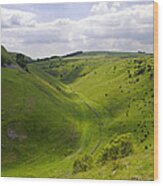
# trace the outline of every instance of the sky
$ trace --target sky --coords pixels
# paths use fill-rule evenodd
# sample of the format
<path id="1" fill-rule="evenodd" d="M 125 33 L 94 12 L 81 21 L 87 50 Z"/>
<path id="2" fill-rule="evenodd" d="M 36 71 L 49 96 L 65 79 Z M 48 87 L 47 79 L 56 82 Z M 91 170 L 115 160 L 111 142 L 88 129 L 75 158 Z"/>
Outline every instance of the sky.
<path id="1" fill-rule="evenodd" d="M 133 52 L 139 50 L 149 52 L 153 52 L 153 0 L 147 0 L 145 1 L 141 1 L 133 2 L 135 1 L 109 2 L 70 3 L 38 4 L 25 4 L 1 5 L 1 36 L 2 44 L 10 51 L 21 52 L 33 58 L 40 58 L 55 55 L 62 55 L 80 50 L 85 51 L 129 51 Z"/>

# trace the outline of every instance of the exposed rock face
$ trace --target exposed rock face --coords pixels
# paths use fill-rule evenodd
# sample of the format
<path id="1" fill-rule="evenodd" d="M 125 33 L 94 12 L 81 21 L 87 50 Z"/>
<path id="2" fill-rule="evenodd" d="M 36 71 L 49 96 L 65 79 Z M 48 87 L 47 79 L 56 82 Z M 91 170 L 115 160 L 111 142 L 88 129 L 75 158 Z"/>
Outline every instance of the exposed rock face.
<path id="1" fill-rule="evenodd" d="M 24 134 L 17 134 L 15 130 L 10 128 L 7 130 L 7 135 L 11 140 L 15 140 L 17 137 L 19 141 L 22 141 L 26 139 L 28 137 Z"/>
<path id="2" fill-rule="evenodd" d="M 9 64 L 4 64 L 4 67 L 12 69 L 16 69 L 18 67 L 15 65 L 11 64 L 7 65 Z"/>
<path id="3" fill-rule="evenodd" d="M 16 131 L 10 128 L 7 130 L 7 134 L 9 138 L 13 140 L 17 138 L 18 136 L 17 137 Z"/>

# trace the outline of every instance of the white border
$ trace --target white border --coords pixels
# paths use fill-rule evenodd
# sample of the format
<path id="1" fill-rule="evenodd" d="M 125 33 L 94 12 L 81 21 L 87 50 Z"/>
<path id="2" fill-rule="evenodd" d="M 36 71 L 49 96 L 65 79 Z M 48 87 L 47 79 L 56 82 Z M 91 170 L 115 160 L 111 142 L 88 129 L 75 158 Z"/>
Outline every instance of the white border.
<path id="1" fill-rule="evenodd" d="M 158 0 L 159 6 L 159 59 L 159 68 L 158 66 L 159 72 L 158 76 L 159 82 L 159 92 L 158 96 L 159 100 L 159 111 L 158 109 L 159 115 L 159 166 L 159 176 L 157 181 L 146 182 L 142 181 L 143 182 L 133 181 L 116 181 L 102 180 L 104 181 L 98 180 L 80 180 L 50 179 L 41 179 L 33 178 L 35 179 L 25 178 L 0 178 L 0 185 L 5 186 L 10 186 L 8 185 L 17 186 L 28 186 L 28 185 L 32 186 L 37 185 L 42 186 L 44 185 L 49 186 L 53 185 L 66 186 L 97 186 L 109 186 L 107 185 L 114 186 L 132 186 L 138 185 L 145 186 L 152 185 L 163 186 L 163 133 L 163 39 L 162 35 L 163 31 L 163 0 Z M 88 0 L 59 0 L 50 0 L 46 1 L 40 0 L 1 0 L 0 4 L 22 3 L 43 3 L 54 2 L 52 3 L 61 2 L 88 2 Z M 93 2 L 97 0 L 89 0 L 89 2 Z M 113 0 L 111 1 L 115 1 L 117 0 Z"/>

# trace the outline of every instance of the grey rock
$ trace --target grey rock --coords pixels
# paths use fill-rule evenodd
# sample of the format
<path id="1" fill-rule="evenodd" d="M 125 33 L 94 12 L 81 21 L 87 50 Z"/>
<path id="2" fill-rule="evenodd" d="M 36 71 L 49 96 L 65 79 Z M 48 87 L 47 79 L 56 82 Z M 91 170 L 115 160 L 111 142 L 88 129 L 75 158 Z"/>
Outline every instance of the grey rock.
<path id="1" fill-rule="evenodd" d="M 7 134 L 9 138 L 13 140 L 17 138 L 18 136 L 17 137 L 16 131 L 10 128 L 7 130 Z"/>

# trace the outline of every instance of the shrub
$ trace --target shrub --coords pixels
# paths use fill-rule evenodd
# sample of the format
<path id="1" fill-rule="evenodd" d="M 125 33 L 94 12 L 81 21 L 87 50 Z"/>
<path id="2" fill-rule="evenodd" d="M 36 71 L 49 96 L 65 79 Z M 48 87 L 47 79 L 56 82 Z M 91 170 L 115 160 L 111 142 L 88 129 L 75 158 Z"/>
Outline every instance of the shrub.
<path id="1" fill-rule="evenodd" d="M 70 155 L 74 152 L 74 150 L 70 148 L 71 149 L 67 149 L 64 153 L 65 158 L 66 157 Z"/>
<path id="2" fill-rule="evenodd" d="M 131 134 L 129 133 L 125 133 L 127 134 L 123 134 L 115 137 L 110 141 L 110 143 L 105 146 L 101 154 L 100 155 L 99 161 L 103 163 L 108 160 L 115 160 L 119 158 L 122 158 L 127 156 L 133 152 L 133 147 Z"/>
<path id="3" fill-rule="evenodd" d="M 145 68 L 146 67 L 142 68 L 136 72 L 135 71 L 135 75 L 141 75 L 145 72 Z"/>
<path id="4" fill-rule="evenodd" d="M 25 56 L 22 54 L 17 54 L 16 57 L 16 61 L 19 66 L 25 69 L 27 66 L 27 61 L 25 60 Z"/>
<path id="5" fill-rule="evenodd" d="M 92 164 L 93 160 L 91 155 L 85 155 L 81 156 L 74 161 L 73 166 L 73 173 L 75 174 L 79 172 L 84 172 L 92 168 Z"/>

